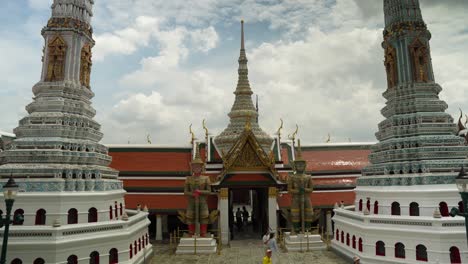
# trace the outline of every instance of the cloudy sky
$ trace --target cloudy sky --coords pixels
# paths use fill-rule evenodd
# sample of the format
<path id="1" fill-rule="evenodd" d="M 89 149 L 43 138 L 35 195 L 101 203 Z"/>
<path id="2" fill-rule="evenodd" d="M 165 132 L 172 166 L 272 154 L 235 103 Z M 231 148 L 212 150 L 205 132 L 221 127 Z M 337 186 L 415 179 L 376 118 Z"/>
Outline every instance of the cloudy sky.
<path id="1" fill-rule="evenodd" d="M 219 134 L 228 123 L 227 114 L 232 106 L 237 77 L 237 60 L 239 52 L 240 20 L 246 20 L 246 46 L 249 63 L 249 76 L 253 92 L 259 95 L 260 124 L 266 132 L 274 134 L 282 117 L 284 121 L 284 134 L 291 133 L 296 123 L 300 126 L 299 136 L 306 144 L 324 142 L 330 132 L 332 142 L 363 141 L 374 141 L 378 122 L 382 120 L 380 110 L 385 102 L 381 94 L 386 88 L 381 44 L 383 23 L 382 1 L 377 0 L 100 0 L 95 0 L 93 23 L 96 45 L 93 50 L 92 88 L 96 95 L 92 103 L 97 110 L 96 118 L 102 125 L 105 143 L 145 143 L 148 132 L 154 144 L 186 144 L 189 140 L 188 127 L 192 122 L 198 138 L 203 138 L 202 119 L 206 118 L 210 133 Z M 40 31 L 50 16 L 50 0 L 2 0 L 0 19 L 0 130 L 11 132 L 20 118 L 26 115 L 24 108 L 32 99 L 31 88 L 39 79 L 43 41 Z M 423 10 L 423 16 L 432 34 L 431 47 L 436 79 L 444 88 L 440 96 L 449 104 L 448 112 L 456 116 L 458 107 L 468 110 L 468 2 L 464 0 L 420 0 Z"/>

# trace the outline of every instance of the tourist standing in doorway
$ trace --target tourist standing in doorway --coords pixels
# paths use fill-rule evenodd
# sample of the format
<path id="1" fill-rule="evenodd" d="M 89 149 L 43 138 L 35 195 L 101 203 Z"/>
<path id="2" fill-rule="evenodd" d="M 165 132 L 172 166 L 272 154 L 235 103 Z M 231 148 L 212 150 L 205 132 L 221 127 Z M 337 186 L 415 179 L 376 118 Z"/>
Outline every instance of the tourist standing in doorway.
<path id="1" fill-rule="evenodd" d="M 242 219 L 242 213 L 240 209 L 241 208 L 237 208 L 236 215 L 236 223 L 238 231 L 241 231 L 242 229 L 242 224 L 243 226 Z"/>
<path id="2" fill-rule="evenodd" d="M 243 206 L 242 209 L 242 216 L 244 225 L 248 225 L 248 221 L 249 215 L 248 211 L 247 211 L 245 206 Z"/>

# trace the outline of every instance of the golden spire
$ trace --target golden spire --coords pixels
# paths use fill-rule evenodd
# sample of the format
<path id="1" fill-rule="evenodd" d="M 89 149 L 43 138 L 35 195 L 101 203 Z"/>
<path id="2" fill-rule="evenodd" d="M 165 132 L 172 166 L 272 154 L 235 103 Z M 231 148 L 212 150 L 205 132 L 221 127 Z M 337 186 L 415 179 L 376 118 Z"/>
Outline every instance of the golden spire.
<path id="1" fill-rule="evenodd" d="M 299 128 L 297 124 L 296 125 L 296 129 L 293 133 L 292 135 L 288 135 L 288 138 L 292 140 L 293 141 L 293 145 L 294 143 L 296 138 L 297 132 L 298 134 L 298 130 Z"/>
<path id="2" fill-rule="evenodd" d="M 301 147 L 300 139 L 298 139 L 298 143 L 297 152 L 296 160 L 303 160 L 302 156 L 302 152 Z"/>
<path id="3" fill-rule="evenodd" d="M 193 145 L 195 141 L 195 137 L 194 133 L 192 129 L 192 124 L 190 124 L 189 128 L 189 132 L 191 135 L 191 139 L 190 143 Z"/>
<path id="4" fill-rule="evenodd" d="M 280 137 L 281 137 L 281 131 L 283 127 L 283 120 L 284 119 L 280 118 L 281 124 L 280 122 L 280 127 L 278 129 L 276 134 Z"/>
<path id="5" fill-rule="evenodd" d="M 208 139 L 209 133 L 208 128 L 206 126 L 206 121 L 207 120 L 203 119 L 202 124 L 203 128 L 205 131 L 205 135 L 206 139 Z"/>

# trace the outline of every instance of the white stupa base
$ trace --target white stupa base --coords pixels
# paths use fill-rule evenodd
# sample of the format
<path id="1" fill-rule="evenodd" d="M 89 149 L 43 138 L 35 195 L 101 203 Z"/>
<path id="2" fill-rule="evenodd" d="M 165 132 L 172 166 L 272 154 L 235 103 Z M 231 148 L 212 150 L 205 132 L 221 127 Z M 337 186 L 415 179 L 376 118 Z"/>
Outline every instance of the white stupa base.
<path id="1" fill-rule="evenodd" d="M 316 234 L 301 234 L 291 235 L 290 232 L 285 232 L 285 246 L 287 250 L 291 252 L 317 250 L 322 250 L 326 249 L 326 245 L 325 244 L 321 239 L 320 235 Z"/>
<path id="2" fill-rule="evenodd" d="M 209 254 L 216 253 L 217 249 L 217 245 L 216 241 L 213 236 L 212 234 L 211 236 L 207 237 L 199 237 L 181 238 L 178 247 L 177 246 L 176 254 Z"/>

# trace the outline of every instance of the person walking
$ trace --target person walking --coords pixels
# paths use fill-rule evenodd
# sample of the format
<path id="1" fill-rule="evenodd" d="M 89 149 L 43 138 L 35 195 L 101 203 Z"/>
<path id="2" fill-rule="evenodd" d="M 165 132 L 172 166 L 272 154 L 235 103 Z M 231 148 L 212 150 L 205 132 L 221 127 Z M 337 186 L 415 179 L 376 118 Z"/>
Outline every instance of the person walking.
<path id="1" fill-rule="evenodd" d="M 272 263 L 274 264 L 278 263 L 279 256 L 279 252 L 276 239 L 275 238 L 275 233 L 270 233 L 270 235 L 269 239 L 267 243 L 268 247 L 272 252 Z"/>
<path id="2" fill-rule="evenodd" d="M 239 232 L 240 231 L 242 230 L 242 224 L 243 226 L 242 219 L 242 213 L 240 209 L 241 208 L 237 208 L 236 215 L 236 224 Z"/>
<path id="3" fill-rule="evenodd" d="M 270 237 L 270 229 L 268 229 L 263 236 L 262 239 L 264 251 L 265 251 L 269 248 L 268 245 L 268 241 Z"/>
<path id="4" fill-rule="evenodd" d="M 247 210 L 245 206 L 243 206 L 242 209 L 242 216 L 244 225 L 248 225 L 249 212 Z"/>
<path id="5" fill-rule="evenodd" d="M 272 264 L 272 258 L 271 260 L 272 252 L 269 248 L 268 251 L 267 249 L 264 258 L 263 256 L 263 260 L 262 264 Z"/>

